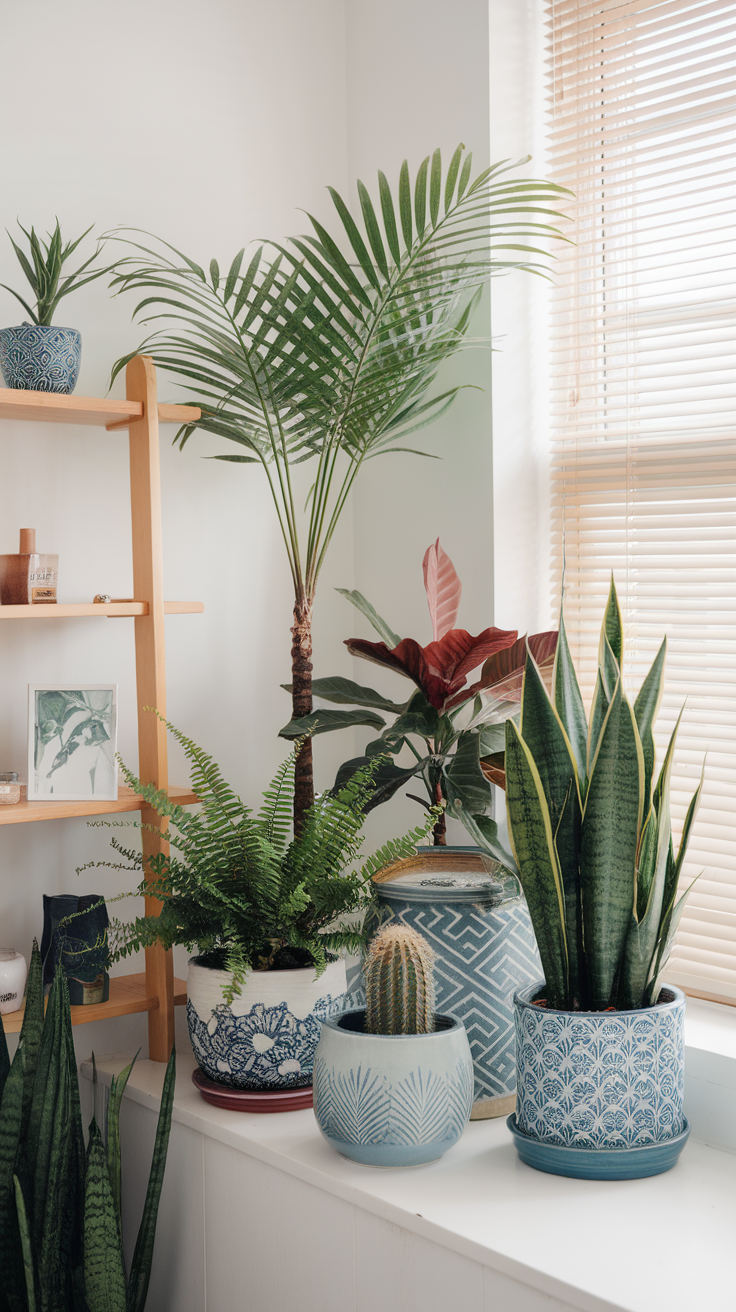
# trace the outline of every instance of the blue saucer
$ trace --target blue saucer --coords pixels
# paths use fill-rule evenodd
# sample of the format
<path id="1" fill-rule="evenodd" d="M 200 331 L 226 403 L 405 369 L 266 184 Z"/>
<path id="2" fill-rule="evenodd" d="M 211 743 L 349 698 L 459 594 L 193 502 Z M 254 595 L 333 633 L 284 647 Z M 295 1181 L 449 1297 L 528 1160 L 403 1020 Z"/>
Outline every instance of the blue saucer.
<path id="1" fill-rule="evenodd" d="M 674 1166 L 690 1134 L 690 1125 L 686 1118 L 680 1134 L 666 1141 L 629 1148 L 623 1147 L 604 1149 L 581 1148 L 538 1141 L 520 1131 L 514 1113 L 505 1121 L 513 1136 L 518 1153 L 524 1163 L 538 1170 L 568 1177 L 598 1180 L 619 1180 L 645 1178 L 665 1172 Z"/>

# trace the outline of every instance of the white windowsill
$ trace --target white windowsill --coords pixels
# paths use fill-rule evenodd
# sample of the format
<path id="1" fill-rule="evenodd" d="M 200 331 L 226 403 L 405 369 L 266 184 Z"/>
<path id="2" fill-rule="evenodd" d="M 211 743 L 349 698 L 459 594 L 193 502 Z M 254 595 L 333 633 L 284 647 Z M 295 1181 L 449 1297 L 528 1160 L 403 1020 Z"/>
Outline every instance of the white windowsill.
<path id="1" fill-rule="evenodd" d="M 520 1164 L 504 1120 L 471 1123 L 457 1146 L 438 1162 L 415 1170 L 385 1171 L 362 1168 L 343 1159 L 321 1138 L 311 1110 L 277 1115 L 255 1115 L 222 1111 L 205 1103 L 191 1083 L 192 1055 L 180 1055 L 174 1118 L 177 1122 L 424 1238 L 585 1312 L 691 1312 L 702 1306 L 710 1312 L 734 1312 L 732 1247 L 736 1218 L 736 1155 L 709 1144 L 724 1137 L 736 1146 L 736 1017 L 727 1007 L 691 1000 L 688 1005 L 688 1112 L 694 1131 L 677 1166 L 670 1173 L 646 1180 L 609 1183 L 572 1180 L 540 1173 Z M 164 1067 L 142 1060 L 135 1067 L 126 1096 L 155 1111 L 158 1107 Z M 104 1083 L 129 1060 L 107 1058 L 98 1063 L 98 1074 Z M 709 1118 L 716 1103 L 728 1114 L 725 1131 Z M 91 1063 L 83 1063 L 83 1074 L 91 1076 Z"/>

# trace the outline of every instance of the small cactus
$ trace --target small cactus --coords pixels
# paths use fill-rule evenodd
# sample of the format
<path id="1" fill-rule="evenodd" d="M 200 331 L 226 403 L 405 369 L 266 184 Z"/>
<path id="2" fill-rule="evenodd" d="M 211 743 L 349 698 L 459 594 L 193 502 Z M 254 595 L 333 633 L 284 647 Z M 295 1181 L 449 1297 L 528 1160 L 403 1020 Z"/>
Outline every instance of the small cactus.
<path id="1" fill-rule="evenodd" d="M 391 923 L 379 931 L 369 945 L 365 965 L 366 1000 L 366 1032 L 378 1034 L 415 1034 L 433 1032 L 435 1027 L 434 953 L 425 939 L 416 931 L 401 923 Z"/>

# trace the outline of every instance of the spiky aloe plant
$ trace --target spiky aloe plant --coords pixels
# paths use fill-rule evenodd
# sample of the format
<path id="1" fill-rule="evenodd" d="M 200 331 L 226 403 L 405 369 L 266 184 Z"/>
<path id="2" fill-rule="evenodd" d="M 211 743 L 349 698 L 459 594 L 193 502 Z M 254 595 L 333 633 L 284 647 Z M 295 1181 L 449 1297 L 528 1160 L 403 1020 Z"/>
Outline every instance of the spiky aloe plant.
<path id="1" fill-rule="evenodd" d="M 434 953 L 422 935 L 406 925 L 394 923 L 385 926 L 375 935 L 368 948 L 364 970 L 366 991 L 366 1031 L 377 1034 L 416 1034 L 434 1032 L 435 1025 Z"/>
<path id="2" fill-rule="evenodd" d="M 678 898 L 678 887 L 687 845 L 701 793 L 702 781 L 688 807 L 677 856 L 672 841 L 669 789 L 678 717 L 658 779 L 654 782 L 655 751 L 652 728 L 660 704 L 666 649 L 665 638 L 632 706 L 622 684 L 623 624 L 612 579 L 600 640 L 598 673 L 588 725 L 561 617 L 551 699 L 531 654 L 527 654 L 519 727 L 510 719 L 506 726 L 507 813 L 515 863 L 507 856 L 504 860 L 520 878 L 529 907 L 545 974 L 547 1004 L 565 1010 L 633 1009 L 654 1004 L 687 893 Z M 497 857 L 502 856 L 491 821 L 476 836 Z"/>
<path id="3" fill-rule="evenodd" d="M 24 1021 L 14 1061 L 10 1066 L 4 1030 L 0 1023 L 0 1307 L 3 1312 L 143 1312 L 147 1296 L 160 1195 L 163 1179 L 174 1097 L 175 1059 L 173 1051 L 166 1071 L 147 1195 L 130 1273 L 126 1279 L 122 1245 L 119 1114 L 122 1097 L 133 1063 L 112 1082 L 107 1117 L 107 1147 L 94 1118 L 90 1126 L 88 1150 L 85 1155 L 67 984 L 63 970 L 57 970 L 44 1019 L 41 957 L 35 942 L 29 972 Z"/>

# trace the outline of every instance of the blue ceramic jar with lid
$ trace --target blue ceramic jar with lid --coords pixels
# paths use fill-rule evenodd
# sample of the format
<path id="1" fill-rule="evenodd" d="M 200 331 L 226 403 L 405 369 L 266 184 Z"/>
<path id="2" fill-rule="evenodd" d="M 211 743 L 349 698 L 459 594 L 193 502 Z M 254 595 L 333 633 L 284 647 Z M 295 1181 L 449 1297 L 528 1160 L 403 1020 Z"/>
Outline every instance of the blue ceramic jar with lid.
<path id="1" fill-rule="evenodd" d="M 420 847 L 416 855 L 393 863 L 373 877 L 377 896 L 376 922 L 382 924 L 398 919 L 423 935 L 435 951 L 436 1010 L 464 1022 L 474 1063 L 474 1099 L 471 1120 L 510 1114 L 515 1105 L 516 1077 L 513 997 L 516 991 L 540 979 L 541 966 L 530 918 L 519 884 L 475 847 Z"/>

